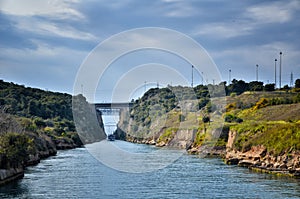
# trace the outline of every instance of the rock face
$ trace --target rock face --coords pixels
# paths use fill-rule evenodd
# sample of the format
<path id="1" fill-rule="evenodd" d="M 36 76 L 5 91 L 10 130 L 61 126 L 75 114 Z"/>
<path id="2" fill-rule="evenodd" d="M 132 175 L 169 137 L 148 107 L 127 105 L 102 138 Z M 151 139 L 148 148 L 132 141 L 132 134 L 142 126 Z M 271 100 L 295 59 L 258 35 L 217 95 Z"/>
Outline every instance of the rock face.
<path id="1" fill-rule="evenodd" d="M 173 137 L 169 139 L 163 140 L 159 140 L 159 135 L 163 132 L 158 133 L 158 136 L 156 136 L 145 138 L 138 138 L 130 135 L 123 132 L 124 134 L 122 137 L 126 136 L 125 137 L 124 141 L 125 140 L 129 142 L 141 144 L 145 144 L 154 145 L 158 147 L 162 147 L 166 146 L 171 148 L 182 149 L 189 149 L 193 142 L 195 137 L 196 131 L 195 129 L 187 130 L 189 129 L 185 129 L 183 130 L 179 130 L 175 132 Z M 117 129 L 118 134 L 117 132 L 118 137 L 119 139 L 120 135 L 121 129 Z"/>
<path id="2" fill-rule="evenodd" d="M 24 169 L 26 166 L 30 166 L 38 164 L 40 160 L 48 157 L 56 155 L 57 151 L 57 150 L 66 149 L 71 149 L 76 147 L 80 147 L 74 141 L 65 139 L 64 138 L 53 140 L 49 137 L 45 135 L 40 136 L 42 137 L 34 137 L 34 143 L 37 150 L 33 153 L 28 155 L 27 160 L 22 164 L 24 165 L 20 165 L 16 168 L 5 168 L 0 169 L 0 185 L 5 184 L 18 179 L 22 178 L 24 175 Z M 0 158 L 0 163 L 2 160 L 0 156 Z"/>
<path id="3" fill-rule="evenodd" d="M 196 129 L 190 129 L 192 130 L 186 129 L 182 129 L 184 130 L 178 130 L 175 134 L 174 138 L 168 143 L 168 146 L 175 148 L 184 149 L 189 149 L 192 144 L 193 144 L 195 135 L 196 133 Z"/>
<path id="4" fill-rule="evenodd" d="M 225 162 L 228 164 L 232 164 L 241 166 L 249 168 L 255 170 L 263 172 L 272 173 L 284 174 L 296 177 L 300 177 L 300 151 L 293 151 L 284 153 L 281 155 L 275 156 L 268 152 L 264 146 L 252 146 L 250 150 L 243 152 L 235 150 L 233 146 L 234 141 L 236 136 L 236 132 L 230 132 L 226 151 Z"/>
<path id="5" fill-rule="evenodd" d="M 24 170 L 21 166 L 20 168 L 3 169 L 0 169 L 0 185 L 7 183 L 14 180 L 22 178 L 24 175 Z"/>

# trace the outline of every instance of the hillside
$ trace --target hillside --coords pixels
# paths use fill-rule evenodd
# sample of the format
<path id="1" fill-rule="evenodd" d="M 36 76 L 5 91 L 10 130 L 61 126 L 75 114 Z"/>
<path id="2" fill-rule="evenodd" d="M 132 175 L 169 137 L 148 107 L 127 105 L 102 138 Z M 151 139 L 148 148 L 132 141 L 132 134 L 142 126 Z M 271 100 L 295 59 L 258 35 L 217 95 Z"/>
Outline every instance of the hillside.
<path id="1" fill-rule="evenodd" d="M 223 97 L 217 96 L 212 98 L 207 87 L 199 87 L 193 90 L 187 87 L 169 87 L 161 89 L 151 89 L 140 99 L 135 102 L 135 104 L 129 114 L 121 113 L 121 120 L 118 125 L 117 136 L 130 142 L 153 144 L 160 147 L 165 146 L 185 149 L 191 153 L 220 154 L 227 159 L 229 163 L 235 163 L 239 165 L 239 161 L 247 161 L 243 157 L 249 157 L 243 153 L 251 151 L 255 153 L 255 147 L 259 147 L 265 149 L 260 162 L 255 162 L 257 167 L 263 165 L 265 156 L 273 160 L 265 169 L 278 169 L 279 165 L 285 165 L 287 169 L 286 163 L 278 161 L 276 165 L 276 157 L 280 157 L 288 153 L 292 155 L 285 161 L 293 161 L 293 164 L 289 162 L 289 171 L 299 169 L 300 165 L 300 159 L 297 160 L 300 149 L 300 93 L 295 92 L 277 91 L 246 91 L 239 95 L 235 93 Z M 233 151 L 238 151 L 238 158 L 234 155 L 228 156 Z M 240 160 L 236 162 L 230 160 L 236 158 Z M 176 93 L 185 93 L 182 95 L 176 95 Z"/>
<path id="2" fill-rule="evenodd" d="M 151 140 L 152 143 L 158 143 L 162 140 L 172 140 L 169 138 L 174 137 L 173 133 L 165 133 L 169 128 L 175 133 L 174 129 L 181 130 L 191 130 L 196 133 L 192 146 L 197 146 L 200 144 L 199 137 L 205 137 L 203 131 L 213 131 L 225 125 L 225 127 L 240 123 L 244 124 L 251 121 L 255 122 L 274 121 L 297 122 L 300 118 L 299 110 L 300 104 L 300 94 L 295 92 L 285 92 L 279 91 L 267 92 L 247 91 L 240 95 L 232 94 L 229 96 L 210 98 L 208 87 L 197 87 L 193 89 L 186 87 L 170 87 L 159 89 L 151 89 L 140 99 L 136 101 L 128 116 L 124 114 L 120 123 L 119 127 L 127 132 L 128 136 L 137 138 L 139 140 Z M 209 124 L 204 121 L 209 119 Z M 160 138 L 163 134 L 164 139 Z"/>
<path id="3" fill-rule="evenodd" d="M 12 83 L 5 82 L 0 79 L 0 105 L 2 112 L 11 115 L 20 125 L 25 132 L 29 132 L 44 133 L 54 138 L 57 137 L 64 137 L 71 132 L 75 132 L 75 126 L 73 121 L 72 108 L 72 95 L 48 91 L 44 91 L 40 89 L 32 88 L 19 85 Z M 5 133 L 5 129 L 0 129 L 0 132 Z"/>
<path id="4" fill-rule="evenodd" d="M 18 85 L 13 83 L 4 82 L 3 80 L 0 80 L 0 106 L 5 106 L 7 112 L 14 115 L 30 118 L 31 117 L 39 117 L 43 119 L 47 119 L 54 118 L 72 120 L 72 96 L 68 94 L 59 93 L 55 92 L 41 90 L 41 89 L 26 87 L 22 85 Z"/>
<path id="5" fill-rule="evenodd" d="M 0 185 L 23 176 L 24 172 L 24 167 L 28 165 L 36 164 L 43 158 L 56 154 L 57 150 L 62 149 L 66 149 L 78 147 L 82 145 L 80 138 L 76 131 L 73 119 L 72 108 L 72 95 L 40 90 L 35 88 L 28 88 L 24 86 L 6 82 L 0 80 Z M 93 110 L 82 96 L 73 99 L 79 99 L 80 103 L 84 106 L 85 112 Z M 84 141 L 88 141 L 95 140 L 95 137 L 84 137 Z M 91 129 L 87 127 L 89 123 L 85 121 L 86 125 L 82 125 L 87 132 Z M 81 112 L 77 108 L 76 113 Z M 101 124 L 102 120 L 97 121 Z M 90 119 L 85 117 L 88 121 Z M 103 126 L 101 127 L 103 131 Z"/>

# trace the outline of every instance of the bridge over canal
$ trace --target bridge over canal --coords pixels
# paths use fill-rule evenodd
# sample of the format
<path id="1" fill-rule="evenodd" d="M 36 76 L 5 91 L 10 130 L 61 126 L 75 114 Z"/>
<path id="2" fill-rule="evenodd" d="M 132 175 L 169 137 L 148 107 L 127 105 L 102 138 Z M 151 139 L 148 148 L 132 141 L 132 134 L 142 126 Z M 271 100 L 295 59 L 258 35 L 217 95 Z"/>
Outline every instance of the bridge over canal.
<path id="1" fill-rule="evenodd" d="M 96 103 L 92 105 L 94 105 L 96 110 L 98 110 L 104 115 L 114 115 L 119 114 L 120 110 L 124 110 L 128 109 L 128 110 L 133 107 L 133 103 L 131 102 L 120 102 L 116 103 Z"/>

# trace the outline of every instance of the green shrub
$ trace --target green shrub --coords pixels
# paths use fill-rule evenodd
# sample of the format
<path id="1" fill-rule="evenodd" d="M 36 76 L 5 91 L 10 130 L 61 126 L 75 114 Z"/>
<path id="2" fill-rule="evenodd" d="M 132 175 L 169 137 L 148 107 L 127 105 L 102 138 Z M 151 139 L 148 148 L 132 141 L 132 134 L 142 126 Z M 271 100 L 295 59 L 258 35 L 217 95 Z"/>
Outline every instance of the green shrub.
<path id="1" fill-rule="evenodd" d="M 210 122 L 210 117 L 208 116 L 204 116 L 202 119 L 203 124 L 204 123 L 206 123 Z"/>
<path id="2" fill-rule="evenodd" d="M 201 146 L 201 145 L 205 139 L 205 132 L 204 134 L 200 128 L 197 132 L 196 137 L 195 135 L 194 146 Z"/>
<path id="3" fill-rule="evenodd" d="M 230 123 L 234 122 L 241 123 L 243 122 L 243 119 L 239 118 L 236 116 L 232 114 L 226 114 L 224 118 L 224 121 Z"/>
<path id="4" fill-rule="evenodd" d="M 1 136 L 0 139 L 0 156 L 5 157 L 6 161 L 7 162 L 1 162 L 0 164 L 1 168 L 15 168 L 23 165 L 24 163 L 27 159 L 29 154 L 34 152 L 35 151 L 35 147 L 33 143 L 33 139 L 30 139 L 26 134 L 20 133 L 8 133 L 6 134 Z"/>
<path id="5" fill-rule="evenodd" d="M 230 97 L 234 97 L 233 98 L 237 96 L 237 93 L 233 92 L 231 94 L 230 92 Z"/>
<path id="6" fill-rule="evenodd" d="M 159 137 L 158 142 L 164 141 L 165 142 L 169 141 L 170 140 L 174 137 L 174 135 L 178 130 L 178 128 L 169 128 L 167 129 L 166 129 L 164 133 Z"/>
<path id="7" fill-rule="evenodd" d="M 35 125 L 39 128 L 43 128 L 46 127 L 46 124 L 44 120 L 40 118 L 35 118 L 33 121 Z"/>
<path id="8" fill-rule="evenodd" d="M 179 114 L 178 117 L 179 122 L 185 121 L 185 116 L 183 114 Z"/>
<path id="9" fill-rule="evenodd" d="M 234 103 L 227 104 L 225 108 L 227 112 L 228 112 L 237 108 L 237 106 L 236 102 L 232 102 Z"/>

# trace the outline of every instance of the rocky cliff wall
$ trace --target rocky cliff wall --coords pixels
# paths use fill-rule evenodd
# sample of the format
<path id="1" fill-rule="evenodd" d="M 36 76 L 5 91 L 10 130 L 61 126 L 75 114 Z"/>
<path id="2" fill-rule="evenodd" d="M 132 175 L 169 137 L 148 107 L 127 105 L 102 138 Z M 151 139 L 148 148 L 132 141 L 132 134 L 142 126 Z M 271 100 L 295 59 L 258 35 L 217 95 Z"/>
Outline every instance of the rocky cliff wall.
<path id="1" fill-rule="evenodd" d="M 25 167 L 35 165 L 39 163 L 41 159 L 44 159 L 48 157 L 56 155 L 57 151 L 57 150 L 66 149 L 70 149 L 78 147 L 80 147 L 80 145 L 76 144 L 76 142 L 72 140 L 67 140 L 63 138 L 59 139 L 52 140 L 51 138 L 45 135 L 44 135 L 37 137 L 36 135 L 34 138 L 34 143 L 35 147 L 37 150 L 33 153 L 29 154 L 26 161 L 21 165 L 20 165 L 16 168 L 10 168 L 0 169 L 0 185 L 5 184 L 18 179 L 22 178 L 24 175 L 24 169 Z M 2 158 L 0 158 L 0 162 L 6 161 Z"/>
<path id="2" fill-rule="evenodd" d="M 24 174 L 24 170 L 23 167 L 18 168 L 4 169 L 0 169 L 0 185 L 2 185 L 18 179 L 23 178 Z"/>
<path id="3" fill-rule="evenodd" d="M 234 144 L 237 134 L 235 131 L 230 131 L 227 146 L 225 160 L 226 164 L 232 164 L 247 167 L 250 169 L 259 171 L 263 172 L 281 174 L 297 177 L 300 177 L 300 151 L 287 151 L 279 155 L 274 155 L 266 149 L 268 148 L 261 145 L 257 146 L 252 146 L 250 150 L 243 152 L 239 151 L 235 149 Z"/>

